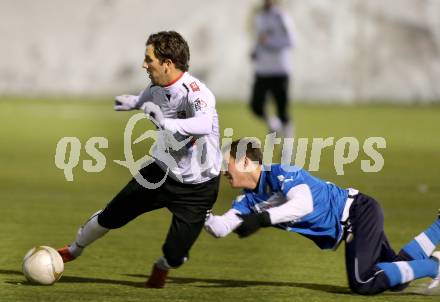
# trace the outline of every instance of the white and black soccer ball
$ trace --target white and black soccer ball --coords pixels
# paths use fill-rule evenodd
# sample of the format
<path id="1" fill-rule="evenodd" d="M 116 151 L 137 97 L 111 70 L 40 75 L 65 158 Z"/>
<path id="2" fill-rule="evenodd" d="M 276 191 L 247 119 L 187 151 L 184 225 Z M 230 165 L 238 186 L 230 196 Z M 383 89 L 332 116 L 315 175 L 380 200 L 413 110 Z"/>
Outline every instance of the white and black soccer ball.
<path id="1" fill-rule="evenodd" d="M 54 283 L 59 280 L 64 270 L 64 264 L 62 259 L 58 252 L 54 249 L 48 246 L 37 246 L 28 251 L 24 257 L 23 262 L 23 273 L 27 280 L 31 282 L 46 285 L 50 285 Z"/>

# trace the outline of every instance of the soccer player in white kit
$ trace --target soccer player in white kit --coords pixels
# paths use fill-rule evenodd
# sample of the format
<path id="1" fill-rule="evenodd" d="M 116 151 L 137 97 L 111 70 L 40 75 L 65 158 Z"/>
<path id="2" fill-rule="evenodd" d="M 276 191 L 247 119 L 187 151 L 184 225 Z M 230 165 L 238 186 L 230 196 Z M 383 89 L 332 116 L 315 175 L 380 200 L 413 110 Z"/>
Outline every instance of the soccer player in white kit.
<path id="1" fill-rule="evenodd" d="M 202 230 L 207 212 L 211 209 L 217 197 L 221 164 L 221 152 L 219 146 L 219 128 L 214 96 L 204 84 L 188 73 L 189 47 L 181 35 L 173 31 L 164 31 L 152 35 L 147 39 L 144 66 L 152 83 L 137 96 L 125 95 L 116 97 L 115 111 L 143 109 L 148 116 L 154 117 L 156 125 L 173 136 L 174 142 L 185 142 L 181 148 L 169 144 L 164 135 L 159 135 L 153 155 L 155 160 L 139 171 L 140 175 L 151 184 L 158 184 L 165 178 L 163 184 L 154 189 L 145 187 L 134 178 L 122 189 L 104 209 L 97 212 L 80 228 L 74 242 L 58 250 L 65 263 L 80 256 L 84 248 L 109 231 L 123 226 L 143 213 L 166 207 L 173 215 L 169 231 L 162 248 L 163 254 L 153 266 L 152 273 L 146 283 L 145 287 L 160 288 L 164 286 L 169 269 L 180 267 L 188 258 L 190 249 Z"/>

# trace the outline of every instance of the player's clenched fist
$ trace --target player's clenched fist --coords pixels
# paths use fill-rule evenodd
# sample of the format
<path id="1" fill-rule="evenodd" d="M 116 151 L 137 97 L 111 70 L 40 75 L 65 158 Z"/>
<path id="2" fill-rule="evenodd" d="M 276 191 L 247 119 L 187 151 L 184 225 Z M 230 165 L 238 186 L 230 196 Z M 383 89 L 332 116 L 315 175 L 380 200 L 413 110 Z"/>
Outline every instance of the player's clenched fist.
<path id="1" fill-rule="evenodd" d="M 260 213 L 254 213 L 246 215 L 237 214 L 237 216 L 243 221 L 239 226 L 234 232 L 238 234 L 240 238 L 248 237 L 254 233 L 262 227 L 267 227 L 272 225 L 270 218 L 270 216 L 268 212 L 265 211 Z"/>
<path id="2" fill-rule="evenodd" d="M 164 117 L 162 112 L 159 106 L 152 102 L 146 102 L 143 106 L 142 104 L 142 108 L 147 116 L 152 119 L 160 125 L 158 126 L 164 127 Z"/>
<path id="3" fill-rule="evenodd" d="M 138 105 L 139 97 L 134 95 L 121 95 L 115 97 L 115 103 L 114 110 L 119 111 L 126 111 L 135 109 L 139 109 Z"/>

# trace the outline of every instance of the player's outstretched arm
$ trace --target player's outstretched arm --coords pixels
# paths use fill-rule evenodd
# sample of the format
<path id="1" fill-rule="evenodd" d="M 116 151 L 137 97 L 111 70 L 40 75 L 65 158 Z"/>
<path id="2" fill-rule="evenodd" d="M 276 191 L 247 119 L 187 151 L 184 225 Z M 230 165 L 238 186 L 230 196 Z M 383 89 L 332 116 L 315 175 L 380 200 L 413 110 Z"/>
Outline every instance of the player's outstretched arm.
<path id="1" fill-rule="evenodd" d="M 293 222 L 298 221 L 302 217 L 312 212 L 313 210 L 313 198 L 309 187 L 305 184 L 301 184 L 293 187 L 287 192 L 286 197 L 287 201 L 284 203 L 278 206 L 270 208 L 266 211 L 244 215 L 238 215 L 242 221 L 235 231 L 241 238 L 247 237 L 255 233 L 261 228 L 285 222 Z"/>
<path id="2" fill-rule="evenodd" d="M 126 111 L 140 109 L 144 103 L 151 101 L 152 99 L 151 90 L 150 92 L 151 85 L 145 89 L 141 91 L 139 95 L 120 95 L 115 97 L 115 101 L 114 110 L 119 111 Z"/>
<path id="3" fill-rule="evenodd" d="M 304 216 L 312 212 L 314 208 L 313 203 L 313 199 L 311 191 L 308 185 L 304 184 L 299 184 L 289 189 L 286 195 L 286 202 L 276 207 L 273 207 L 267 210 L 269 214 L 272 224 L 276 224 L 286 222 L 298 221 L 300 219 Z"/>
<path id="4" fill-rule="evenodd" d="M 137 109 L 136 106 L 139 100 L 139 97 L 134 95 L 120 95 L 115 97 L 115 101 L 114 110 L 117 111 L 127 111 Z"/>
<path id="5" fill-rule="evenodd" d="M 225 237 L 233 231 L 238 227 L 242 221 L 237 215 L 241 213 L 235 209 L 229 209 L 225 214 L 221 215 L 214 215 L 210 214 L 207 218 L 205 222 L 205 229 L 208 233 L 217 238 Z"/>

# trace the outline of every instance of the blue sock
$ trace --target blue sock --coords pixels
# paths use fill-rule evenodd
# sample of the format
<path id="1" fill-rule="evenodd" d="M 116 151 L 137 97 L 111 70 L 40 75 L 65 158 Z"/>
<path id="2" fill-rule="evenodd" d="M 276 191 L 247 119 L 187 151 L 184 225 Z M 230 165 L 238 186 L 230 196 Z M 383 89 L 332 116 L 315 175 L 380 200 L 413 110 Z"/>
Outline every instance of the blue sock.
<path id="1" fill-rule="evenodd" d="M 414 259 L 417 260 L 428 259 L 431 255 L 435 248 L 440 242 L 440 219 L 437 219 L 430 227 L 423 232 L 417 236 L 402 249 Z"/>
<path id="2" fill-rule="evenodd" d="M 388 278 L 390 287 L 409 282 L 416 279 L 427 277 L 435 278 L 438 274 L 439 264 L 437 261 L 431 259 L 427 259 L 423 260 L 403 261 L 388 263 L 380 263 L 376 265 L 383 271 Z"/>
<path id="3" fill-rule="evenodd" d="M 440 217 L 439 219 L 435 219 L 437 220 L 424 232 L 427 236 L 432 242 L 435 246 L 439 244 L 440 242 Z"/>

